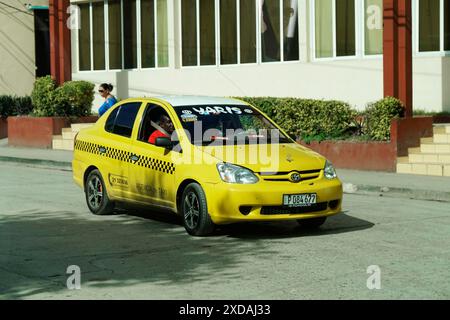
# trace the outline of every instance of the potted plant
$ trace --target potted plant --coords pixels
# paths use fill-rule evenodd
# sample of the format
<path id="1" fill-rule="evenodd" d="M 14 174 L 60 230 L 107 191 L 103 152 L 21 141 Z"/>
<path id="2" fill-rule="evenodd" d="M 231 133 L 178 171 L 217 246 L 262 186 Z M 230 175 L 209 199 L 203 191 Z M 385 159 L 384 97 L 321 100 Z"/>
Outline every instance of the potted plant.
<path id="1" fill-rule="evenodd" d="M 52 143 L 53 135 L 61 134 L 62 128 L 69 127 L 71 123 L 78 122 L 91 122 L 96 120 L 91 117 L 91 108 L 94 97 L 94 84 L 84 81 L 68 81 L 58 88 L 54 80 L 49 76 L 36 79 L 31 97 L 33 108 L 31 113 L 26 116 L 17 116 L 8 118 L 8 144 L 14 146 L 34 147 L 45 148 L 52 148 Z M 88 117 L 89 121 L 84 118 Z"/>

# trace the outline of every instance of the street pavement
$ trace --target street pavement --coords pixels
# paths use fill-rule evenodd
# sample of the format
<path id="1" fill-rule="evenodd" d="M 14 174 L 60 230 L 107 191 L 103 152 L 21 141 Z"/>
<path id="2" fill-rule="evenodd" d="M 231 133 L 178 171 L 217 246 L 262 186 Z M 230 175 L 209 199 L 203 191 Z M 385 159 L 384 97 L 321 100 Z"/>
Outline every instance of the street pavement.
<path id="1" fill-rule="evenodd" d="M 332 217 L 317 231 L 306 231 L 293 222 L 239 224 L 222 227 L 213 236 L 202 238 L 188 236 L 175 216 L 148 208 L 122 207 L 113 215 L 97 216 L 90 214 L 86 206 L 83 192 L 73 183 L 70 171 L 26 166 L 22 163 L 0 161 L 0 299 L 450 299 L 450 203 L 443 201 L 428 201 L 385 196 L 377 192 L 345 194 L 342 214 Z M 81 289 L 69 290 L 66 285 L 71 273 L 67 273 L 68 266 L 79 266 L 81 273 Z M 368 270 L 379 270 L 380 289 L 371 289 Z M 427 179 L 410 177 L 412 184 Z"/>

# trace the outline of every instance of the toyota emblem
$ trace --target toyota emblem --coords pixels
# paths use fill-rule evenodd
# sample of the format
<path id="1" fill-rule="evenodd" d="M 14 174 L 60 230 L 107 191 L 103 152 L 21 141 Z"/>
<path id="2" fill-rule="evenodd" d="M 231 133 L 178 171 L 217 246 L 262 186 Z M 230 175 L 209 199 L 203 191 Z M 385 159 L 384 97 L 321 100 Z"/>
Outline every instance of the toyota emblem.
<path id="1" fill-rule="evenodd" d="M 297 172 L 293 172 L 289 175 L 289 179 L 290 181 L 295 183 L 300 182 L 301 178 L 300 174 Z"/>

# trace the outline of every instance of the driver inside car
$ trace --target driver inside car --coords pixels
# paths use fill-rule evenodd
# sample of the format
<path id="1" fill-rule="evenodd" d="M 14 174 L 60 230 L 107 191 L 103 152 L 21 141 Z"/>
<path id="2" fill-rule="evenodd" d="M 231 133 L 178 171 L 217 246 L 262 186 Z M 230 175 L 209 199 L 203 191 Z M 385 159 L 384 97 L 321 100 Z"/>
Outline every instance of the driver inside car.
<path id="1" fill-rule="evenodd" d="M 157 122 L 156 123 L 152 121 L 151 124 L 156 130 L 151 134 L 148 140 L 149 143 L 154 144 L 156 143 L 156 139 L 159 137 L 170 137 L 174 130 L 174 126 L 171 120 L 167 115 L 163 114 L 161 115 L 160 115 Z"/>

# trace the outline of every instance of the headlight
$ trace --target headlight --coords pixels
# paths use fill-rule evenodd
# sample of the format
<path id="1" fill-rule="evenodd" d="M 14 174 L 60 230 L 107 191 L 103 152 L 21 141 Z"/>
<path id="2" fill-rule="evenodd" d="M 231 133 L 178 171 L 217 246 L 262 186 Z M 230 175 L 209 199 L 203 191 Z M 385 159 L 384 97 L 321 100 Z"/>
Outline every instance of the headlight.
<path id="1" fill-rule="evenodd" d="M 337 176 L 336 172 L 334 168 L 331 163 L 327 160 L 324 169 L 324 174 L 326 178 L 331 180 L 332 179 L 336 178 Z"/>
<path id="2" fill-rule="evenodd" d="M 225 182 L 229 183 L 248 184 L 253 184 L 259 181 L 258 177 L 254 173 L 248 169 L 235 165 L 227 163 L 218 163 L 217 168 L 221 178 Z"/>

